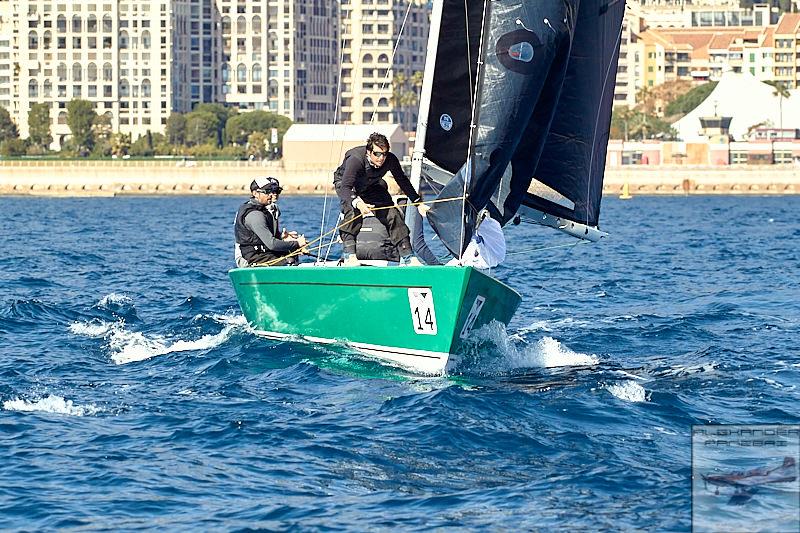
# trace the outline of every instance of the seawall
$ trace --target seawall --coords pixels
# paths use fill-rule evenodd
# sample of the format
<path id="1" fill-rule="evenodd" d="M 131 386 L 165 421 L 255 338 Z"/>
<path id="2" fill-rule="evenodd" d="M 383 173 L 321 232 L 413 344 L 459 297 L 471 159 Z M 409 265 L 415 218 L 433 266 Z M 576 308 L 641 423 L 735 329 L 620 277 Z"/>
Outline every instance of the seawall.
<path id="1" fill-rule="evenodd" d="M 248 194 L 248 185 L 257 176 L 269 175 L 279 178 L 287 194 L 321 194 L 331 185 L 333 169 L 316 165 L 294 166 L 280 162 L 139 160 L 116 161 L 53 161 L 24 160 L 20 161 L 0 161 L 0 195 L 96 196 L 137 195 L 147 194 L 172 195 L 230 194 L 236 195 Z M 626 183 L 632 195 L 739 194 L 800 194 L 800 167 L 789 165 L 741 166 L 727 167 L 659 166 L 635 166 L 607 168 L 604 188 L 605 194 L 619 194 Z"/>

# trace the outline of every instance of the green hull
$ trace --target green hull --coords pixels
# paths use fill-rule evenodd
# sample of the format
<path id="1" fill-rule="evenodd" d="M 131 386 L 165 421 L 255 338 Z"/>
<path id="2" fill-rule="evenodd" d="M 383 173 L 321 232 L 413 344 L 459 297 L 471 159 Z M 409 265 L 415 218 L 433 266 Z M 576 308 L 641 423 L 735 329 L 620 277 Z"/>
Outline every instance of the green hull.
<path id="1" fill-rule="evenodd" d="M 381 359 L 422 373 L 441 374 L 457 364 L 457 353 L 463 339 L 474 329 L 495 320 L 507 324 L 519 305 L 520 295 L 504 284 L 470 267 L 427 266 L 417 267 L 359 267 L 301 266 L 297 267 L 246 268 L 230 270 L 230 276 L 245 318 L 260 332 L 273 338 L 298 337 L 315 342 L 346 342 L 361 351 Z"/>

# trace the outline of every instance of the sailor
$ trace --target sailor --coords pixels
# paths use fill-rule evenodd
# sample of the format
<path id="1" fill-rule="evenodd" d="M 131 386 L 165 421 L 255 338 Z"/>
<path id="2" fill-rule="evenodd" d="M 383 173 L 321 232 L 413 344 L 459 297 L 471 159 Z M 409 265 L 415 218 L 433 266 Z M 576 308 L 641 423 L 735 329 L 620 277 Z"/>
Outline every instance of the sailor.
<path id="1" fill-rule="evenodd" d="M 367 140 L 366 146 L 360 146 L 347 151 L 343 161 L 334 174 L 334 185 L 339 198 L 345 223 L 339 230 L 343 242 L 345 266 L 355 266 L 359 264 L 356 254 L 356 238 L 362 226 L 362 216 L 372 214 L 386 227 L 391 242 L 397 247 L 400 258 L 400 264 L 417 266 L 422 264 L 413 254 L 407 226 L 399 209 L 391 208 L 394 204 L 383 177 L 388 171 L 412 203 L 421 202 L 421 197 L 401 168 L 398 158 L 389 151 L 390 147 L 388 139 L 380 133 L 372 133 Z M 421 216 L 425 216 L 429 208 L 426 204 L 419 204 L 417 208 Z"/>
<path id="2" fill-rule="evenodd" d="M 287 256 L 300 249 L 307 253 L 307 242 L 304 236 L 280 228 L 279 221 L 280 213 L 277 202 L 282 189 L 277 179 L 272 177 L 256 178 L 250 185 L 252 197 L 240 207 L 236 215 L 234 228 L 235 236 L 235 258 L 237 266 L 241 268 L 252 266 L 281 266 L 299 263 L 297 255 Z"/>

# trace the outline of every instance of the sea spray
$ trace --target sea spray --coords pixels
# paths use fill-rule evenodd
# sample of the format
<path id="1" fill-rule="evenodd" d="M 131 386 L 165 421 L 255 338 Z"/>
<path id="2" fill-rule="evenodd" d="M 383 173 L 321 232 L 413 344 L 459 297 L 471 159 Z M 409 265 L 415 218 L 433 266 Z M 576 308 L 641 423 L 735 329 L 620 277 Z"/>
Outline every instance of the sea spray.
<path id="1" fill-rule="evenodd" d="M 72 400 L 67 400 L 62 397 L 54 395 L 48 395 L 47 397 L 32 401 L 16 398 L 12 400 L 8 400 L 3 403 L 3 409 L 8 411 L 29 412 L 42 412 L 75 416 L 95 415 L 102 410 L 93 404 L 87 405 L 75 405 Z"/>
<path id="2" fill-rule="evenodd" d="M 546 336 L 531 344 L 527 343 L 520 335 L 508 335 L 504 324 L 493 322 L 475 331 L 467 341 L 463 349 L 462 362 L 457 369 L 463 372 L 496 373 L 528 368 L 545 368 L 583 366 L 593 366 L 599 363 L 597 355 L 575 352 L 552 337 Z"/>

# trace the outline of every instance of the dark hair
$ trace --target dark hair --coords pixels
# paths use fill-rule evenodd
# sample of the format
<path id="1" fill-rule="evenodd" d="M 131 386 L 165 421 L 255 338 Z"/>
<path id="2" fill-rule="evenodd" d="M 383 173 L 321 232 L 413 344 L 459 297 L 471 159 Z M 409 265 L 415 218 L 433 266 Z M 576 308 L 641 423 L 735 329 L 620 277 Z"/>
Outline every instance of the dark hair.
<path id="1" fill-rule="evenodd" d="M 390 146 L 389 142 L 386 136 L 380 133 L 374 132 L 367 138 L 367 144 L 366 148 L 368 151 L 372 151 L 375 145 L 387 151 L 389 150 Z"/>

